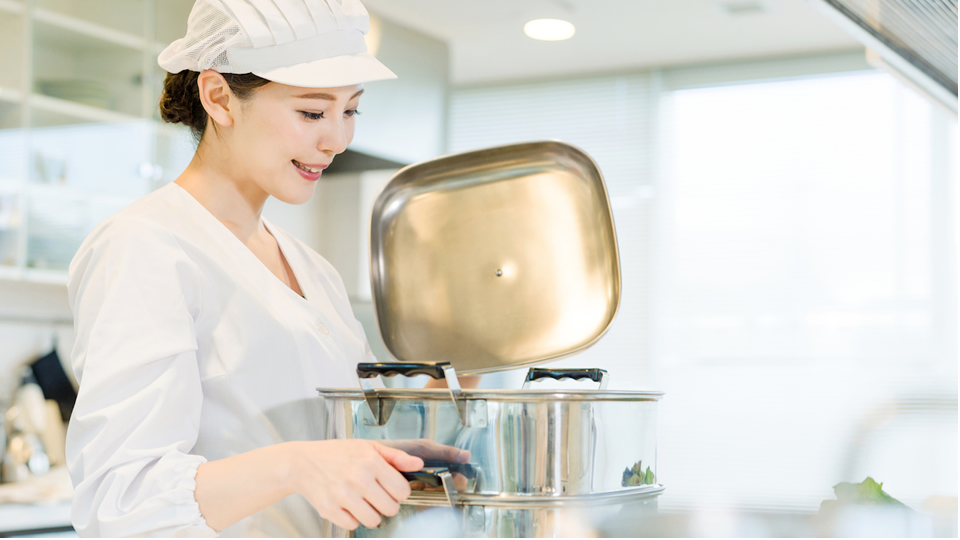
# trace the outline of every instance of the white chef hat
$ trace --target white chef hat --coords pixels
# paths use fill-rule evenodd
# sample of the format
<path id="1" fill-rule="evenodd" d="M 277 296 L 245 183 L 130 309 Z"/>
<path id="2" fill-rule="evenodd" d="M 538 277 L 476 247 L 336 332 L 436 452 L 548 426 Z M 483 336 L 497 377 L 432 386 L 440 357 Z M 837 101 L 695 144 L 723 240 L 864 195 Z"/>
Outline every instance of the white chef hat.
<path id="1" fill-rule="evenodd" d="M 396 78 L 395 74 L 368 52 L 364 38 L 369 28 L 369 14 L 358 0 L 197 0 L 189 16 L 186 36 L 170 44 L 158 57 L 159 65 L 172 74 L 185 70 L 200 71 L 212 69 L 222 73 L 251 73 L 274 82 L 305 87 L 330 87 L 347 86 L 371 81 Z"/>

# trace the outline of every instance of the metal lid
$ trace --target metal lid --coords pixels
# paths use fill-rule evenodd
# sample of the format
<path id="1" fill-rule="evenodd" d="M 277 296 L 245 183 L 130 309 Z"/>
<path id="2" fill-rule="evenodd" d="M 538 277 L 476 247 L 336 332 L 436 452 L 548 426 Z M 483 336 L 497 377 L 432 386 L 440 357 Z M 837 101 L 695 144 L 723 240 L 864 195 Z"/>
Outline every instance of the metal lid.
<path id="1" fill-rule="evenodd" d="M 604 182 L 596 163 L 583 150 L 555 140 L 497 147 L 447 156 L 409 166 L 396 173 L 376 198 L 371 225 L 371 275 L 375 311 L 383 340 L 391 355 L 404 362 L 451 362 L 458 373 L 483 373 L 531 365 L 567 356 L 589 347 L 607 331 L 617 312 L 620 295 L 619 260 L 613 219 Z"/>

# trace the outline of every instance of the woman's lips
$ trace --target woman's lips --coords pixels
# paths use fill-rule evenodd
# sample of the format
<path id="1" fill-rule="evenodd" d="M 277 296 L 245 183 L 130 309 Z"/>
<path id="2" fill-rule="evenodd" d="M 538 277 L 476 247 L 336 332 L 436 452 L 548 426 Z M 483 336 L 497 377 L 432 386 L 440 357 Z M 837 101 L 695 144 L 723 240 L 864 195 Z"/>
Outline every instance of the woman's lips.
<path id="1" fill-rule="evenodd" d="M 311 181 L 317 181 L 321 175 L 322 171 L 330 164 L 305 164 L 295 160 L 291 160 L 292 165 L 296 168 L 297 172 L 304 178 Z M 314 169 L 312 170 L 306 170 L 308 169 Z"/>
<path id="2" fill-rule="evenodd" d="M 292 160 L 294 163 L 306 168 L 317 169 L 324 169 L 329 166 L 329 163 L 323 163 L 313 164 L 300 162 L 296 160 Z"/>

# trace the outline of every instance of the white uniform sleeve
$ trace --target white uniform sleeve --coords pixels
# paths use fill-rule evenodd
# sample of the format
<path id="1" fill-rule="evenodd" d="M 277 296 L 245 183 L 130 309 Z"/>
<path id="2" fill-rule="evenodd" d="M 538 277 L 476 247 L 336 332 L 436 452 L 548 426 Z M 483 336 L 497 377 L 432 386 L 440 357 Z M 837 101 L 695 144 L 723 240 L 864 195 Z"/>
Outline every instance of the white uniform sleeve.
<path id="1" fill-rule="evenodd" d="M 196 351 L 195 322 L 199 316 L 202 276 L 171 233 L 156 224 L 135 217 L 114 217 L 88 237 L 71 264 L 68 291 L 75 319 L 76 339 L 71 362 L 80 387 L 67 435 L 67 462 L 76 489 L 72 512 L 73 525 L 81 536 L 217 536 L 217 532 L 207 525 L 194 498 L 196 469 L 206 459 L 189 453 L 197 440 L 202 394 Z"/>

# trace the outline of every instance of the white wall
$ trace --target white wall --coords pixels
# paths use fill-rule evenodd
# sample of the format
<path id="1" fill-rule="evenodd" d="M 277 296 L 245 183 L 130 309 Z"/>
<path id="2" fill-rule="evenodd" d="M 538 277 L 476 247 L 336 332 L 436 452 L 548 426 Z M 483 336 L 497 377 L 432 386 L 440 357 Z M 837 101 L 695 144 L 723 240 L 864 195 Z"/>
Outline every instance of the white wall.
<path id="1" fill-rule="evenodd" d="M 446 44 L 385 20 L 380 20 L 381 37 L 376 57 L 397 75 L 399 79 L 367 83 L 359 108 L 361 115 L 358 120 L 355 138 L 351 147 L 359 151 L 405 163 L 411 163 L 435 157 L 443 151 L 445 136 L 448 77 L 448 52 Z"/>

